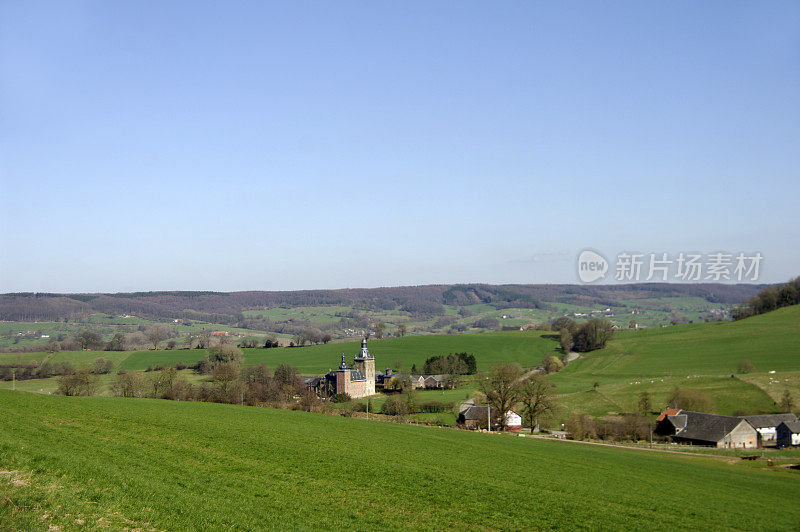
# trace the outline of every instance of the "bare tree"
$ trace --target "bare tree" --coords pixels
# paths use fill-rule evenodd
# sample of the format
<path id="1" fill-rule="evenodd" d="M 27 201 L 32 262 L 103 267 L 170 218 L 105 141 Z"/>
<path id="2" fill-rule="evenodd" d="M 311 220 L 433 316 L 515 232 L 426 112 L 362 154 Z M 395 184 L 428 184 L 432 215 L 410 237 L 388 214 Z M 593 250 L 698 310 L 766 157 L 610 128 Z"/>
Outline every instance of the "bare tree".
<path id="1" fill-rule="evenodd" d="M 153 345 L 153 349 L 158 349 L 158 344 L 162 341 L 167 338 L 167 331 L 163 326 L 159 325 L 152 325 L 145 330 L 145 334 L 147 338 Z"/>
<path id="2" fill-rule="evenodd" d="M 379 339 L 383 338 L 383 336 L 385 332 L 386 327 L 386 323 L 384 322 L 379 322 L 374 325 L 374 329 L 376 338 Z"/>
<path id="3" fill-rule="evenodd" d="M 501 430 L 504 430 L 506 422 L 506 414 L 517 403 L 519 395 L 519 379 L 522 374 L 522 369 L 517 363 L 502 363 L 493 366 L 487 373 L 478 376 L 480 390 L 485 394 L 487 401 L 490 406 L 495 408 L 502 417 Z"/>
<path id="4" fill-rule="evenodd" d="M 522 382 L 519 391 L 519 400 L 522 406 L 524 417 L 532 432 L 538 429 L 540 416 L 553 412 L 555 405 L 552 392 L 553 387 L 546 377 L 538 375 L 532 377 Z"/>
<path id="5" fill-rule="evenodd" d="M 397 331 L 399 336 L 404 337 L 407 331 L 407 326 L 404 324 L 400 324 L 398 325 L 398 329 Z"/>

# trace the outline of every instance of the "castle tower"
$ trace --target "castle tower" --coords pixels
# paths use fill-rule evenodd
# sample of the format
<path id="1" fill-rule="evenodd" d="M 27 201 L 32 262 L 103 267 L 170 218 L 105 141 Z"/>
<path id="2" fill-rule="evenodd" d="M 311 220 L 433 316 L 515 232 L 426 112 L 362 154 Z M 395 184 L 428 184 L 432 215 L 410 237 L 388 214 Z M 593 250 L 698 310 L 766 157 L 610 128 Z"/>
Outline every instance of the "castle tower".
<path id="1" fill-rule="evenodd" d="M 354 369 L 359 371 L 366 378 L 365 395 L 375 395 L 375 359 L 368 351 L 366 338 L 362 340 L 360 353 L 354 357 Z"/>
<path id="2" fill-rule="evenodd" d="M 344 355 L 342 354 L 341 363 L 335 374 L 335 393 L 339 394 L 350 393 L 351 391 L 351 371 L 347 366 Z"/>

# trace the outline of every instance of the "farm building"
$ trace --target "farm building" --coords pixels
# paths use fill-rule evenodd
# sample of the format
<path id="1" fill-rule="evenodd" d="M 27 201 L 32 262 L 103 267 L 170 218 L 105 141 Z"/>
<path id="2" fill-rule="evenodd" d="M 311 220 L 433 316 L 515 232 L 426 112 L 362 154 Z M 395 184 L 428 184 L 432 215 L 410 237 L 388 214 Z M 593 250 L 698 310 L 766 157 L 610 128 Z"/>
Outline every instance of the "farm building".
<path id="1" fill-rule="evenodd" d="M 447 381 L 448 375 L 429 375 L 424 377 L 424 387 L 427 389 L 440 389 L 445 387 Z"/>
<path id="2" fill-rule="evenodd" d="M 506 427 L 508 431 L 515 432 L 520 432 L 522 427 L 522 418 L 518 414 L 513 411 L 509 410 L 506 414 L 505 419 Z"/>
<path id="3" fill-rule="evenodd" d="M 758 415 L 745 416 L 741 416 L 755 428 L 759 435 L 761 445 L 769 444 L 773 446 L 776 442 L 776 432 L 777 426 L 784 422 L 798 422 L 797 416 L 791 412 L 784 414 Z"/>
<path id="4" fill-rule="evenodd" d="M 791 446 L 800 446 L 800 422 L 794 421 L 785 421 L 780 423 L 776 429 L 776 443 L 779 448 Z"/>
<path id="5" fill-rule="evenodd" d="M 385 374 L 376 373 L 376 386 L 385 391 L 399 391 L 405 386 L 409 387 L 413 390 L 425 387 L 423 376 L 394 373 L 388 367 Z"/>
<path id="6" fill-rule="evenodd" d="M 490 419 L 492 428 L 496 430 L 500 428 L 501 421 L 501 417 L 498 412 L 494 407 L 484 406 L 477 406 L 471 405 L 461 411 L 458 417 L 458 423 L 466 428 L 473 429 L 486 428 Z M 521 416 L 510 410 L 506 413 L 505 420 L 506 428 L 510 431 L 519 432 L 521 429 Z"/>
<path id="7" fill-rule="evenodd" d="M 672 437 L 673 441 L 722 448 L 755 448 L 758 444 L 758 431 L 744 419 L 736 417 L 694 412 L 685 410 L 669 409 L 659 416 L 655 433 Z"/>

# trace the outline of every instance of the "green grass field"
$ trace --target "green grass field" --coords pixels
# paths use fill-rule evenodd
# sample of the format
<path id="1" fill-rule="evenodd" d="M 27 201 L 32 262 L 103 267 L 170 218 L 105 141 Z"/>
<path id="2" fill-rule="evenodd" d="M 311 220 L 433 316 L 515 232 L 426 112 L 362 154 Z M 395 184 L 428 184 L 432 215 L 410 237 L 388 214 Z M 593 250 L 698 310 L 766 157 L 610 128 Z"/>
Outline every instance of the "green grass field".
<path id="1" fill-rule="evenodd" d="M 498 362 L 513 361 L 525 366 L 537 365 L 545 355 L 557 353 L 558 345 L 554 339 L 542 338 L 542 333 L 536 331 L 524 332 L 501 332 L 463 335 L 437 335 L 411 336 L 369 341 L 370 352 L 376 357 L 376 366 L 379 370 L 394 365 L 395 361 L 401 360 L 406 371 L 415 363 L 420 370 L 428 357 L 456 352 L 468 352 L 475 355 L 480 369 L 485 369 Z M 359 342 L 343 342 L 322 345 L 292 348 L 244 349 L 246 364 L 264 363 L 271 367 L 286 363 L 296 367 L 304 374 L 321 374 L 338 365 L 343 353 L 350 362 L 360 348 Z M 194 349 L 190 350 L 155 350 L 120 352 L 90 351 L 58 352 L 50 360 L 69 360 L 77 367 L 87 366 L 96 358 L 101 356 L 112 359 L 115 363 L 115 369 L 137 370 L 157 365 L 172 365 L 181 361 L 190 364 L 205 357 L 206 350 Z M 27 353 L 23 354 L 0 354 L 0 363 L 15 363 L 19 361 L 42 360 L 48 353 Z"/>
<path id="2" fill-rule="evenodd" d="M 572 379 L 585 374 L 587 379 L 598 378 L 626 379 L 640 376 L 701 375 L 735 374 L 739 361 L 749 358 L 759 372 L 775 371 L 800 371 L 800 306 L 794 306 L 739 321 L 684 325 L 647 330 L 619 332 L 606 349 L 589 354 L 564 373 Z"/>
<path id="3" fill-rule="evenodd" d="M 726 414 L 741 412 L 775 412 L 783 390 L 788 389 L 800 404 L 800 305 L 736 322 L 693 324 L 646 330 L 618 332 L 605 349 L 589 353 L 550 378 L 556 384 L 562 406 L 562 417 L 576 410 L 599 416 L 614 412 L 633 411 L 641 391 L 650 392 L 653 408 L 661 409 L 674 386 L 701 390 L 713 400 L 715 412 Z M 427 357 L 455 352 L 467 352 L 475 355 L 481 371 L 498 362 L 516 362 L 525 367 L 536 366 L 544 355 L 559 354 L 557 342 L 546 333 L 511 331 L 479 334 L 411 336 L 369 341 L 379 371 L 401 361 L 405 372 L 415 363 L 419 371 Z M 13 363 L 48 358 L 53 361 L 69 360 L 75 367 L 86 367 L 99 355 L 111 359 L 116 369 L 141 370 L 157 365 L 192 364 L 206 355 L 205 350 L 150 350 L 127 352 L 86 351 L 24 354 L 0 354 L 0 363 Z M 297 348 L 245 349 L 246 364 L 263 363 L 271 367 L 286 363 L 297 367 L 303 375 L 323 374 L 337 365 L 343 353 L 349 362 L 360 347 L 357 341 Z M 742 359 L 752 360 L 757 372 L 730 379 Z M 20 388 L 55 390 L 55 384 L 25 383 Z M 0 388 L 11 388 L 10 383 L 2 382 Z M 596 382 L 600 393 L 591 391 Z"/>
<path id="4" fill-rule="evenodd" d="M 597 415 L 618 411 L 622 407 L 633 412 L 639 395 L 645 389 L 651 394 L 654 407 L 662 408 L 669 393 L 675 386 L 701 390 L 713 400 L 715 412 L 726 414 L 738 412 L 776 412 L 780 394 L 800 371 L 800 305 L 734 322 L 694 324 L 647 330 L 619 332 L 605 349 L 589 353 L 551 378 L 558 388 L 562 402 L 572 410 L 578 410 Z M 736 372 L 738 363 L 745 358 L 752 361 L 756 368 L 756 373 L 731 377 Z M 600 394 L 589 391 L 598 382 Z M 791 390 L 800 401 L 800 391 L 795 388 Z M 784 386 L 774 382 L 783 376 Z M 772 370 L 777 371 L 773 376 L 767 373 Z"/>
<path id="5" fill-rule="evenodd" d="M 377 528 L 456 529 L 688 529 L 755 529 L 765 526 L 790 531 L 800 524 L 800 473 L 782 468 L 760 469 L 739 461 L 621 449 L 377 422 L 307 413 L 225 405 L 149 400 L 54 397 L 0 390 L 0 528 L 17 530 L 59 528 L 214 529 L 373 529 Z"/>

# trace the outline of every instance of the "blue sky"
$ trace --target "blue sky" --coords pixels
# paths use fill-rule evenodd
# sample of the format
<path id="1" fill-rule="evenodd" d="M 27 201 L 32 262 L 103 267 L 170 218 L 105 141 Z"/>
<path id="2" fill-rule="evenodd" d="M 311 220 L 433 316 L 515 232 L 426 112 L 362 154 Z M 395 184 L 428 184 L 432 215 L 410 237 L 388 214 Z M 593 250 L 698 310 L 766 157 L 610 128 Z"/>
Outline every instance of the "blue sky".
<path id="1" fill-rule="evenodd" d="M 764 255 L 761 281 L 778 282 L 800 274 L 797 184 L 800 179 L 800 5 L 796 2 L 551 2 L 6 2 L 0 13 L 0 290 L 73 292 L 191 289 L 231 290 L 360 287 L 459 282 L 524 283 L 576 282 L 575 257 L 585 247 L 603 252 L 758 251 Z"/>

